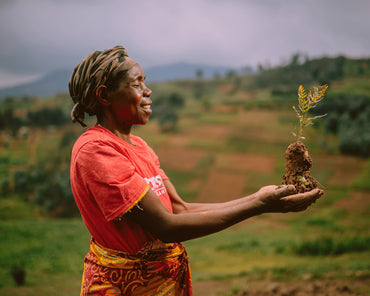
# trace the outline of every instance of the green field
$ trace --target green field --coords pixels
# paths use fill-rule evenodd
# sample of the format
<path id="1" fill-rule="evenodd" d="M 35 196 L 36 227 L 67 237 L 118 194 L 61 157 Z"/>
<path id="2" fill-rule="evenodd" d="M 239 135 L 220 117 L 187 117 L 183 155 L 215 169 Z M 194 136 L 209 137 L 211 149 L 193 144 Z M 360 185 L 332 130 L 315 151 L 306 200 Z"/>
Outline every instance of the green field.
<path id="1" fill-rule="evenodd" d="M 323 154 L 317 146 L 312 156 L 314 160 L 317 154 L 317 166 L 324 169 L 315 168 L 313 172 L 323 185 L 326 192 L 323 198 L 304 213 L 284 214 L 268 214 L 253 218 L 220 233 L 185 243 L 189 253 L 194 281 L 210 280 L 221 281 L 234 281 L 241 278 L 246 279 L 295 280 L 309 277 L 313 279 L 330 278 L 355 278 L 369 276 L 370 264 L 368 259 L 370 254 L 369 209 L 369 190 L 367 183 L 369 175 L 369 161 L 346 156 Z M 10 196 L 1 198 L 0 207 L 0 214 L 3 220 L 0 225 L 0 257 L 1 295 L 48 295 L 58 290 L 58 295 L 78 295 L 84 255 L 88 250 L 89 236 L 80 219 L 51 219 L 40 217 L 40 212 L 21 197 Z M 232 135 L 226 136 L 232 139 L 222 143 L 216 141 L 201 139 L 192 134 L 187 142 L 189 147 L 204 150 L 204 157 L 196 164 L 197 170 L 193 172 L 182 172 L 180 168 L 167 170 L 170 177 L 182 195 L 189 199 L 198 195 L 209 174 L 214 171 L 225 170 L 214 162 L 217 154 L 223 152 L 227 155 L 238 153 L 261 155 L 274 153 L 276 160 L 275 168 L 269 173 L 248 171 L 240 173 L 248 176 L 242 192 L 251 193 L 263 185 L 278 183 L 284 166 L 282 155 L 284 150 L 281 142 L 289 141 L 289 124 L 272 127 L 266 124 L 262 117 L 283 118 L 285 113 L 253 111 L 248 114 L 254 117 L 254 126 L 242 126 Z M 26 286 L 16 287 L 10 272 L 14 265 L 23 267 L 26 271 Z M 256 141 L 244 139 L 244 134 L 251 134 L 248 129 L 257 129 L 272 134 L 269 145 L 258 139 Z M 235 123 L 224 114 L 214 114 L 213 120 L 229 126 Z M 252 146 L 236 149 L 229 145 L 230 141 L 244 141 L 253 142 Z M 135 132 L 144 137 L 156 129 L 154 122 L 147 129 L 141 128 Z M 20 151 L 12 154 L 9 161 L 17 166 L 24 154 Z M 186 135 L 192 131 L 195 123 L 188 120 L 184 124 L 182 133 Z M 45 140 L 39 143 L 40 150 L 49 149 L 52 142 L 47 140 L 48 136 L 44 134 Z M 162 140 L 154 144 L 158 149 L 172 138 L 167 134 Z M 201 179 L 198 186 L 190 188 L 191 181 Z M 207 114 L 200 121 L 209 122 Z M 340 170 L 351 174 L 341 174 L 335 171 Z"/>
<path id="2" fill-rule="evenodd" d="M 203 282 L 222 283 L 226 286 L 218 295 L 236 295 L 246 287 L 248 281 L 288 282 L 326 280 L 369 283 L 370 275 L 370 189 L 368 181 L 370 177 L 370 158 L 339 154 L 337 136 L 325 133 L 322 126 L 307 129 L 305 142 L 313 160 L 312 174 L 316 177 L 326 194 L 304 213 L 266 214 L 252 218 L 217 234 L 185 242 L 188 251 L 195 287 Z M 284 150 L 295 139 L 291 134 L 297 122 L 291 107 L 291 94 L 285 102 L 282 94 L 274 95 L 270 89 L 255 90 L 251 99 L 242 91 L 231 93 L 224 91 L 225 85 L 208 89 L 207 95 L 213 98 L 211 106 L 205 107 L 202 102 L 193 98 L 184 81 L 152 86 L 161 91 L 184 90 L 187 102 L 179 115 L 180 120 L 172 133 L 162 133 L 156 119 L 152 120 L 147 126 L 135 128 L 133 133 L 143 137 L 159 155 L 162 165 L 181 196 L 188 201 L 221 201 L 252 193 L 264 185 L 281 183 L 281 177 L 284 172 Z M 68 140 L 79 135 L 84 130 L 76 125 L 69 124 L 59 127 L 47 128 L 31 127 L 27 137 L 10 137 L 5 131 L 0 131 L 0 139 L 7 139 L 6 144 L 0 147 L 0 177 L 2 194 L 0 200 L 0 294 L 4 296 L 11 295 L 79 295 L 84 256 L 88 250 L 90 237 L 79 216 L 61 219 L 60 208 L 49 210 L 58 191 L 39 191 L 50 195 L 40 203 L 35 202 L 37 195 L 22 172 L 31 171 L 30 176 L 42 184 L 47 174 L 37 176 L 38 168 L 42 168 L 47 172 L 57 171 L 67 170 L 72 142 Z M 368 94 L 368 78 L 349 79 L 330 88 L 334 93 L 343 90 L 353 92 L 357 87 L 359 92 Z M 71 100 L 61 94 L 48 100 L 40 100 L 33 108 L 48 105 L 66 105 L 64 100 Z M 17 286 L 11 273 L 16 267 L 26 272 L 25 285 Z M 61 174 L 51 183 L 59 185 Z M 357 292 L 370 293 L 370 287 L 365 288 Z M 249 85 L 251 78 L 246 78 L 242 84 Z M 89 125 L 94 124 L 94 119 L 89 119 Z M 234 195 L 227 194 L 231 189 Z M 13 188 L 22 188 L 19 192 Z"/>

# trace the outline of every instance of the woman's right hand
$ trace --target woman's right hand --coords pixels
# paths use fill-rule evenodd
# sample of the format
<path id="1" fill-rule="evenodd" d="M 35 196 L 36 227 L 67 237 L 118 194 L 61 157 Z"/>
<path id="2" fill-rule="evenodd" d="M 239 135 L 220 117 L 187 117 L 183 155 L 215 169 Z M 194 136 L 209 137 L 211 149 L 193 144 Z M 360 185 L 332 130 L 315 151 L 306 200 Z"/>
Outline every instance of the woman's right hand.
<path id="1" fill-rule="evenodd" d="M 275 213 L 280 212 L 284 213 L 289 212 L 296 212 L 303 211 L 309 207 L 313 203 L 324 194 L 324 191 L 320 189 L 314 189 L 310 191 L 302 193 L 295 194 L 295 189 L 293 185 L 289 185 L 279 186 L 270 185 L 261 188 L 256 194 L 256 198 L 260 205 L 262 213 Z"/>

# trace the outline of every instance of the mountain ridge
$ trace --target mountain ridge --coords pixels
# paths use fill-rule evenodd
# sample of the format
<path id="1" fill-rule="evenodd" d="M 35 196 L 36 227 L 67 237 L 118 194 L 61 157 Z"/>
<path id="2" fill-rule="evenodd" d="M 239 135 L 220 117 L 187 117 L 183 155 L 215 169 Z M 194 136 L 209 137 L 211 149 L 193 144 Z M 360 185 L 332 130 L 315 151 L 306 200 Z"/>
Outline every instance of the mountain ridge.
<path id="1" fill-rule="evenodd" d="M 237 72 L 241 72 L 241 69 L 237 69 L 229 67 L 202 65 L 179 62 L 179 63 L 149 67 L 143 70 L 147 78 L 147 82 L 161 82 L 175 80 L 195 78 L 196 76 L 196 72 L 200 70 L 202 74 L 202 79 L 208 79 L 218 75 L 222 76 L 231 71 Z M 31 96 L 46 97 L 61 92 L 61 93 L 68 92 L 68 83 L 72 70 L 61 69 L 49 73 L 38 79 L 32 82 L 24 83 L 15 86 L 2 88 L 0 90 L 0 100 L 1 100 L 8 96 Z"/>

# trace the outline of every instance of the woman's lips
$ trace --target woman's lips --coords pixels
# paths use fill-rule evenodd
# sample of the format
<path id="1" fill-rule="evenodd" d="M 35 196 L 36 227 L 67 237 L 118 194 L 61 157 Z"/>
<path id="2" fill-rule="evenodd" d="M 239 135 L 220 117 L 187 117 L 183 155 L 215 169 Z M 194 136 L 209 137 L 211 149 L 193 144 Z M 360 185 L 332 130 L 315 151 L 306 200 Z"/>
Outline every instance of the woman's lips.
<path id="1" fill-rule="evenodd" d="M 152 113 L 151 106 L 151 104 L 145 104 L 147 105 L 143 105 L 141 106 L 143 110 L 147 113 Z"/>

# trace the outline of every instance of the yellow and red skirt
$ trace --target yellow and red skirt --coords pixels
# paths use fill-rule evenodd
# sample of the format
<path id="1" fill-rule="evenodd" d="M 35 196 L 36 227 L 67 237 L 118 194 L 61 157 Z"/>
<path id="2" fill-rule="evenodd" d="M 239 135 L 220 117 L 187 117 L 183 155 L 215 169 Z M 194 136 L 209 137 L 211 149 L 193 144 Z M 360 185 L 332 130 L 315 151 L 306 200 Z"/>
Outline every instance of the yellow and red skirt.
<path id="1" fill-rule="evenodd" d="M 90 244 L 90 250 L 86 256 L 84 262 L 84 272 L 81 291 L 81 296 L 93 295 L 99 296 L 118 295 L 122 296 L 147 295 L 153 296 L 155 295 L 192 296 L 192 284 L 188 257 L 185 249 L 183 245 L 179 243 L 163 243 L 159 241 L 153 241 L 148 243 L 134 255 L 119 251 L 112 250 L 104 247 L 92 240 Z"/>

